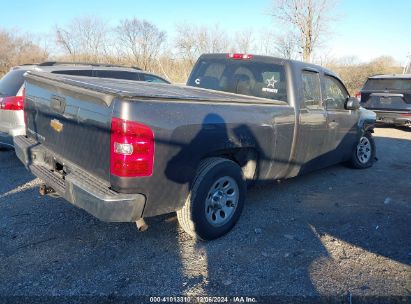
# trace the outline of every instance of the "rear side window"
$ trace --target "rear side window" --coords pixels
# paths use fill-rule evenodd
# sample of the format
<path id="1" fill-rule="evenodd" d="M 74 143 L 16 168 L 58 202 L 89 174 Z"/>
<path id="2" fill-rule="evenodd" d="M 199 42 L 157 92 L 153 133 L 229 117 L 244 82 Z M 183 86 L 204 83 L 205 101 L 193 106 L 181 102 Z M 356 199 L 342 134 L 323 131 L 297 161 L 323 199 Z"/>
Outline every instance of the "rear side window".
<path id="1" fill-rule="evenodd" d="M 158 77 L 152 75 L 146 74 L 142 74 L 143 78 L 143 80 L 147 82 L 160 83 L 169 83 L 164 80 Z"/>
<path id="2" fill-rule="evenodd" d="M 302 71 L 303 91 L 303 98 L 305 106 L 310 109 L 315 109 L 322 108 L 321 100 L 321 96 L 320 81 L 319 73 L 315 72 L 307 71 Z"/>
<path id="3" fill-rule="evenodd" d="M 389 78 L 385 79 L 368 79 L 364 86 L 363 90 L 404 90 L 411 91 L 411 79 L 398 79 Z"/>
<path id="4" fill-rule="evenodd" d="M 135 72 L 123 71 L 103 70 L 95 70 L 95 77 L 108 78 L 120 79 L 129 80 L 139 81 L 140 80 L 139 73 Z"/>
<path id="5" fill-rule="evenodd" d="M 276 100 L 287 101 L 286 80 L 285 70 L 283 65 L 241 60 L 210 59 L 208 60 L 204 59 L 197 64 L 187 84 L 191 86 L 252 96 Z"/>
<path id="6" fill-rule="evenodd" d="M 56 71 L 52 71 L 52 73 L 58 74 L 62 74 L 78 76 L 86 76 L 91 77 L 92 75 L 92 70 L 60 70 Z"/>
<path id="7" fill-rule="evenodd" d="M 24 82 L 24 76 L 23 78 L 24 73 L 28 70 L 23 70 L 17 69 L 19 70 L 13 70 L 6 74 L 0 81 L 0 96 L 16 96 L 18 92 L 22 86 Z"/>

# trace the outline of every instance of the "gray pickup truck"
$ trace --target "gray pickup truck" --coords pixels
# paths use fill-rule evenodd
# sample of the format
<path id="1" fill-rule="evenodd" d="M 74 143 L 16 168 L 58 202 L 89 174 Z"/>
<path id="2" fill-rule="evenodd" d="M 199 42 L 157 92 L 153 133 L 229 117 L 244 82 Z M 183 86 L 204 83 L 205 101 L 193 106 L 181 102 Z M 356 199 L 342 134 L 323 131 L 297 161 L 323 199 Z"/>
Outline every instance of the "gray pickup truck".
<path id="1" fill-rule="evenodd" d="M 186 86 L 169 85 L 29 72 L 26 77 L 25 115 L 27 135 L 14 138 L 16 154 L 29 170 L 44 181 L 45 185 L 41 187 L 41 194 L 57 194 L 103 221 L 136 222 L 139 227 L 144 226 L 144 218 L 176 211 L 181 226 L 191 235 L 204 240 L 214 239 L 228 232 L 236 223 L 242 211 L 246 194 L 247 182 L 266 181 L 284 179 L 346 161 L 356 168 L 372 167 L 376 152 L 372 134 L 376 116 L 373 112 L 360 108 L 358 101 L 350 96 L 340 79 L 332 72 L 316 65 L 270 57 L 238 54 L 208 54 L 201 56 L 193 69 Z"/>

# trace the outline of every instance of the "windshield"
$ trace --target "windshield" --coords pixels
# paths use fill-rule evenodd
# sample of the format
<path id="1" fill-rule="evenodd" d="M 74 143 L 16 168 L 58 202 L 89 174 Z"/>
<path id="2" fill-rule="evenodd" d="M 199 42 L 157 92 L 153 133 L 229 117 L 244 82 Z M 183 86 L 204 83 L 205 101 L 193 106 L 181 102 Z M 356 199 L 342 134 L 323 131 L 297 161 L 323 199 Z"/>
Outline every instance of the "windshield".
<path id="1" fill-rule="evenodd" d="M 385 79 L 368 79 L 365 85 L 364 86 L 364 90 L 411 90 L 411 79 L 389 78 Z"/>
<path id="2" fill-rule="evenodd" d="M 4 97 L 5 96 L 16 96 L 16 95 L 20 89 L 24 82 L 24 79 L 23 74 L 28 70 L 23 70 L 19 69 L 17 70 L 13 70 L 6 74 L 0 81 L 0 95 Z"/>
<path id="3" fill-rule="evenodd" d="M 204 59 L 197 64 L 187 84 L 191 86 L 246 95 L 248 95 L 276 100 L 287 101 L 286 82 L 284 66 L 276 64 L 263 63 L 259 62 L 240 60 L 214 59 Z"/>

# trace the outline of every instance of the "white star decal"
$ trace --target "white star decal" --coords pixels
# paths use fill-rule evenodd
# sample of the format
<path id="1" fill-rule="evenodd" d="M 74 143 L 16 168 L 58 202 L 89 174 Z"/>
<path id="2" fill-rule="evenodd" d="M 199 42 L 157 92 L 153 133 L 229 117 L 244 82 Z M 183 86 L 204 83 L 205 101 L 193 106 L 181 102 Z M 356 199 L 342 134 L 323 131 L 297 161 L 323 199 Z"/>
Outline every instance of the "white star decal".
<path id="1" fill-rule="evenodd" d="M 271 79 L 267 79 L 266 81 L 267 85 L 267 88 L 272 87 L 270 88 L 275 88 L 275 84 L 279 81 L 275 80 L 274 75 Z"/>

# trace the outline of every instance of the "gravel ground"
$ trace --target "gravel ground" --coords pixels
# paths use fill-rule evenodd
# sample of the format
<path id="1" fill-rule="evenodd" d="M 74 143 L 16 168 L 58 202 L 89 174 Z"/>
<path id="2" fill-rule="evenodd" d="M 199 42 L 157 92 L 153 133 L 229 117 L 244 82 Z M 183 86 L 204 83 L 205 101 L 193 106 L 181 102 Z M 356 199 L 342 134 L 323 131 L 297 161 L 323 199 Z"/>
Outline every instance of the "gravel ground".
<path id="1" fill-rule="evenodd" d="M 148 219 L 150 230 L 139 234 L 132 223 L 103 223 L 61 199 L 38 197 L 39 181 L 27 172 L 11 151 L 0 150 L 0 292 L 2 296 L 47 296 L 108 295 L 112 296 L 161 295 L 223 295 L 330 296 L 374 296 L 391 297 L 402 296 L 404 301 L 411 301 L 411 230 L 410 226 L 411 188 L 411 130 L 384 128 L 377 128 L 375 133 L 379 160 L 370 170 L 355 170 L 339 165 L 304 176 L 251 189 L 241 219 L 232 232 L 220 239 L 207 243 L 193 241 L 179 227 L 174 214 Z M 389 301 L 396 298 L 384 298 Z"/>

